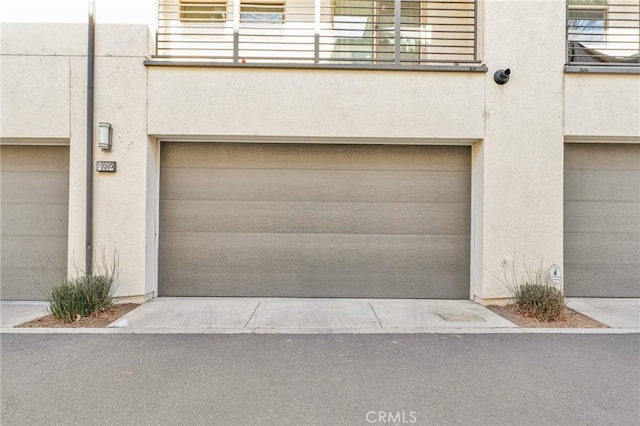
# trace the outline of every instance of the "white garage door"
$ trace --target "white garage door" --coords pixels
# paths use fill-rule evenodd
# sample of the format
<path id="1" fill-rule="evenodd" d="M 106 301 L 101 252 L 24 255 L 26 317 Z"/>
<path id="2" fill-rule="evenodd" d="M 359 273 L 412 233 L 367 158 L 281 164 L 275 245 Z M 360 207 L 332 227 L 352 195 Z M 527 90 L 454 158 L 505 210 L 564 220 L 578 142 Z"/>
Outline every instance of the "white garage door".
<path id="1" fill-rule="evenodd" d="M 568 296 L 596 297 L 640 297 L 640 144 L 566 144 L 565 149 L 564 255 L 566 272 L 565 291 Z"/>
<path id="2" fill-rule="evenodd" d="M 1 288 L 1 299 L 6 300 L 42 300 L 44 297 L 38 286 L 46 289 L 51 282 L 58 281 L 66 274 L 67 254 L 67 234 L 69 171 L 69 148 L 60 146 L 1 146 L 0 151 L 0 174 L 1 242 L 0 246 L 1 258 L 0 274 Z"/>
<path id="3" fill-rule="evenodd" d="M 180 143 L 162 143 L 161 158 L 160 204 L 159 291 L 160 296 L 358 297 L 423 298 L 468 298 L 469 290 L 470 178 L 470 147 L 272 144 Z"/>

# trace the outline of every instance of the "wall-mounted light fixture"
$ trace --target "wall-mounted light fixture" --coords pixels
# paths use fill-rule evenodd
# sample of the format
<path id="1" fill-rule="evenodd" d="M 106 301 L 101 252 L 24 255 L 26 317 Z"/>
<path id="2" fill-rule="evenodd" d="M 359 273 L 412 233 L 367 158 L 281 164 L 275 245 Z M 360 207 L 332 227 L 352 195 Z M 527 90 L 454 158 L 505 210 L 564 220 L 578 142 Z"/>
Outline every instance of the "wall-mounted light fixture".
<path id="1" fill-rule="evenodd" d="M 511 72 L 509 68 L 503 70 L 499 70 L 494 73 L 494 80 L 498 85 L 502 85 L 506 84 L 509 80 Z"/>
<path id="2" fill-rule="evenodd" d="M 112 127 L 110 123 L 104 122 L 99 122 L 100 133 L 100 137 L 98 145 L 102 150 L 106 151 L 111 150 L 112 144 Z"/>

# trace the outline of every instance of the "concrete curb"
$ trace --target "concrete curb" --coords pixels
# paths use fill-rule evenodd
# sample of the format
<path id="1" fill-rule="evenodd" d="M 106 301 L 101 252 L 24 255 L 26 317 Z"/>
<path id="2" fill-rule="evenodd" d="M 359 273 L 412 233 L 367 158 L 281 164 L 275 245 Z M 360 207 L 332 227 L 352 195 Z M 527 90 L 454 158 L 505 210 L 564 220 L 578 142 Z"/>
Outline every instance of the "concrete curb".
<path id="1" fill-rule="evenodd" d="M 536 334 L 540 333 L 549 334 L 635 334 L 640 333 L 640 329 L 608 328 L 581 329 L 577 328 L 520 328 L 516 327 L 502 328 L 406 328 L 398 329 L 388 328 L 384 329 L 374 328 L 348 329 L 296 329 L 274 328 L 256 328 L 234 329 L 217 328 L 197 329 L 161 328 L 111 328 L 0 328 L 0 334 L 139 334 L 143 335 L 160 334 L 218 334 L 222 335 L 235 334 L 298 334 L 303 335 L 326 334 Z"/>

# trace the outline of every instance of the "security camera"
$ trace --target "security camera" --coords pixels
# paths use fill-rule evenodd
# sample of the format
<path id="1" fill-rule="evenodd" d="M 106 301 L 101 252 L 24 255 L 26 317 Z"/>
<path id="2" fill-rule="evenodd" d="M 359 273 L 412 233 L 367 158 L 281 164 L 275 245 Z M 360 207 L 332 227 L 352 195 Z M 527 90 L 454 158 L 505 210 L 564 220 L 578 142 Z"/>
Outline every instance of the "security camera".
<path id="1" fill-rule="evenodd" d="M 499 70 L 494 73 L 494 80 L 497 84 L 502 85 L 506 84 L 509 80 L 511 72 L 509 68 L 503 70 Z"/>

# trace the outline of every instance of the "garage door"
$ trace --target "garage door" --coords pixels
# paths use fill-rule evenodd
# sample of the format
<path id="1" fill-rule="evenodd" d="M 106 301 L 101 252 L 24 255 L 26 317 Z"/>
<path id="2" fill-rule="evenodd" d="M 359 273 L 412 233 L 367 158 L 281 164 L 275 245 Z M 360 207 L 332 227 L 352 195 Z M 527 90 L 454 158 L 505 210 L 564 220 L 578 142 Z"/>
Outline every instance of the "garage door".
<path id="1" fill-rule="evenodd" d="M 565 149 L 564 255 L 566 272 L 565 285 L 566 294 L 570 296 L 597 297 L 640 297 L 640 145 L 624 144 L 566 144 Z"/>
<path id="2" fill-rule="evenodd" d="M 50 282 L 57 281 L 66 274 L 67 254 L 67 234 L 69 170 L 69 147 L 53 146 L 1 146 L 0 151 L 0 178 L 1 240 L 0 251 L 1 299 L 6 300 L 40 300 L 44 298 L 38 286 L 48 287 Z"/>
<path id="3" fill-rule="evenodd" d="M 356 297 L 421 298 L 468 298 L 469 290 L 470 179 L 470 147 L 458 147 L 280 144 L 170 143 L 162 143 L 160 192 L 159 294 L 165 296 Z"/>

